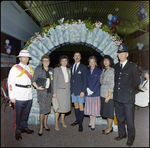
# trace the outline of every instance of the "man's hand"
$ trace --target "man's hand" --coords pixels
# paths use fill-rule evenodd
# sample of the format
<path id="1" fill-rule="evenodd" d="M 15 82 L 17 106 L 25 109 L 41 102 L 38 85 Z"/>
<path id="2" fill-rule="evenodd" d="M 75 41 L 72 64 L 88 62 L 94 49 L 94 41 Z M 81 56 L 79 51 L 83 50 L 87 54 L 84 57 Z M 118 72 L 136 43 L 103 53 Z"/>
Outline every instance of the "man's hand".
<path id="1" fill-rule="evenodd" d="M 14 99 L 10 99 L 11 102 L 14 103 L 15 103 L 15 99 L 16 101 L 15 97 Z"/>
<path id="2" fill-rule="evenodd" d="M 81 98 L 84 97 L 85 93 L 83 92 L 81 92 L 80 95 Z"/>
<path id="3" fill-rule="evenodd" d="M 147 88 L 145 87 L 141 87 L 142 89 L 147 90 Z"/>
<path id="4" fill-rule="evenodd" d="M 105 103 L 109 103 L 108 102 L 110 99 L 110 97 L 106 97 L 105 99 Z"/>

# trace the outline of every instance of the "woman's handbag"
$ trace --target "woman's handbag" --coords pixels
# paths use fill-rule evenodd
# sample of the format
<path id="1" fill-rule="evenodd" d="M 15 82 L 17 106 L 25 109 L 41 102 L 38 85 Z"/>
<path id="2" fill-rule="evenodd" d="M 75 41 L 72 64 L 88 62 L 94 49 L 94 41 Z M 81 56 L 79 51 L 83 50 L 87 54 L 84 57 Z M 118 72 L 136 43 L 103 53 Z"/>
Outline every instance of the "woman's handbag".
<path id="1" fill-rule="evenodd" d="M 52 102 L 54 111 L 57 112 L 59 108 L 58 102 L 57 98 L 52 98 Z"/>

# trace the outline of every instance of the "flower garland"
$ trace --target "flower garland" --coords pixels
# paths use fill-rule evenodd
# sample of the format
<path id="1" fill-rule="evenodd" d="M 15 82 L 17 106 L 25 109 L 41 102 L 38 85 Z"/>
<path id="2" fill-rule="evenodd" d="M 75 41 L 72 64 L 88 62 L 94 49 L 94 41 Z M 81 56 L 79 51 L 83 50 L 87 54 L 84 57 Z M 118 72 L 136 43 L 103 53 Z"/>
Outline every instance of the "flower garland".
<path id="1" fill-rule="evenodd" d="M 41 32 L 40 33 L 39 35 L 39 32 L 35 33 L 35 35 L 29 39 L 25 45 L 25 49 L 27 49 L 30 44 L 32 43 L 35 38 L 36 38 L 37 41 L 41 41 L 40 40 L 39 36 L 41 35 L 42 38 L 44 38 L 44 32 L 48 38 L 50 35 L 50 33 L 48 33 L 48 30 L 53 27 L 55 30 L 55 28 L 57 25 L 61 25 L 65 26 L 66 29 L 69 27 L 65 24 L 70 24 L 74 26 L 74 27 L 78 25 L 79 24 L 85 24 L 86 28 L 88 28 L 90 30 L 90 34 L 92 32 L 94 28 L 102 28 L 102 31 L 108 32 L 109 35 L 113 37 L 112 40 L 117 44 L 115 44 L 116 46 L 120 45 L 120 42 L 121 44 L 123 40 L 120 37 L 117 33 L 113 33 L 107 25 L 103 25 L 102 27 L 102 23 L 100 21 L 93 23 L 92 24 L 90 16 L 87 20 L 81 21 L 80 19 L 77 21 L 73 19 L 65 21 L 64 22 L 64 18 L 63 18 L 59 20 L 58 21 L 59 24 L 57 24 L 53 23 L 53 24 L 42 28 Z"/>

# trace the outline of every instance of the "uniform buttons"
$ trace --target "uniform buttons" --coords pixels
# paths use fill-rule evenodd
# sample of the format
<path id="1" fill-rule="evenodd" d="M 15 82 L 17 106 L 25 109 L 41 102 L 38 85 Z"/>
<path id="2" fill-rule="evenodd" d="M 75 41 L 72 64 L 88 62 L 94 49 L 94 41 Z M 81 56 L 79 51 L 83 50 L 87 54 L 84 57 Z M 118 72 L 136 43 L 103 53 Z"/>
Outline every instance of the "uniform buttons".
<path id="1" fill-rule="evenodd" d="M 121 75 L 121 72 L 120 73 Z"/>
<path id="2" fill-rule="evenodd" d="M 119 87 L 118 89 L 120 89 Z"/>
<path id="3" fill-rule="evenodd" d="M 120 76 L 119 79 L 121 79 Z"/>
<path id="4" fill-rule="evenodd" d="M 120 85 L 120 83 L 117 84 Z"/>
<path id="5" fill-rule="evenodd" d="M 73 82 L 74 82 L 74 81 L 73 80 Z"/>

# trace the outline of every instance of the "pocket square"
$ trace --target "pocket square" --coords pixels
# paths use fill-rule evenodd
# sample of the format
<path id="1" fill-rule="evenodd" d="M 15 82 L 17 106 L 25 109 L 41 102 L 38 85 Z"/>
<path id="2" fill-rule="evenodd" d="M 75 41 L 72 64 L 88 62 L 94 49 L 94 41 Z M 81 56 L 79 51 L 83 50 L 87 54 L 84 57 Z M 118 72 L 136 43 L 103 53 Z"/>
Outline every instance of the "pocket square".
<path id="1" fill-rule="evenodd" d="M 79 71 L 78 74 L 81 74 L 81 71 Z"/>

